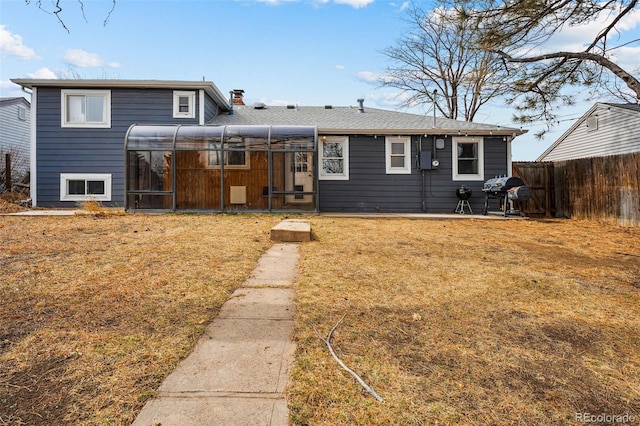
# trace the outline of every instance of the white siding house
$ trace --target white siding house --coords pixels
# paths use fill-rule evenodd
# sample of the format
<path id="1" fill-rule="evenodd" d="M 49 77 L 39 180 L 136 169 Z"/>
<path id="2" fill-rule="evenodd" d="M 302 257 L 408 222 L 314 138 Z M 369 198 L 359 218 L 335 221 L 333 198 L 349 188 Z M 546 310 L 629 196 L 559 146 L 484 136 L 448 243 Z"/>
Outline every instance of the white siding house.
<path id="1" fill-rule="evenodd" d="M 14 181 L 22 177 L 29 171 L 30 157 L 30 134 L 31 112 L 30 104 L 24 97 L 14 97 L 12 98 L 0 98 L 0 153 L 2 157 L 0 160 L 0 169 L 4 170 L 5 166 L 5 154 L 11 154 L 12 174 Z"/>
<path id="2" fill-rule="evenodd" d="M 640 105 L 634 104 L 623 104 L 597 103 L 588 111 L 539 157 L 535 161 L 560 161 L 580 158 L 595 157 L 640 152 Z"/>

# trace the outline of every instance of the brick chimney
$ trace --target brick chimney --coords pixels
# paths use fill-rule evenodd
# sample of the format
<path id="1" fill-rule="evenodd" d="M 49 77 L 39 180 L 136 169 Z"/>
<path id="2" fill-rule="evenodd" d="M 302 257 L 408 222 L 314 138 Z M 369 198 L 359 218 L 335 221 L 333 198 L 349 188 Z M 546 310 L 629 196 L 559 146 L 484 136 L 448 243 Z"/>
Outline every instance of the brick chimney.
<path id="1" fill-rule="evenodd" d="M 233 92 L 233 104 L 236 105 L 245 105 L 243 98 L 244 94 L 244 90 L 239 89 L 235 89 L 231 92 Z"/>

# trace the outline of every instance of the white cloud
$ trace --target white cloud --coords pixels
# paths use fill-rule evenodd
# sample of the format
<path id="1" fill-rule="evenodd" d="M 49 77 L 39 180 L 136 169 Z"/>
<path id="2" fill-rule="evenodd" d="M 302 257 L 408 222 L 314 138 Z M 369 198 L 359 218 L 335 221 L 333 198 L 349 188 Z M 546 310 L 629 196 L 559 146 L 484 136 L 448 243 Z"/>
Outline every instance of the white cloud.
<path id="1" fill-rule="evenodd" d="M 376 106 L 385 109 L 397 109 L 404 105 L 410 96 L 409 94 L 397 91 L 392 92 L 379 92 L 375 94 L 370 94 L 366 96 L 366 99 L 372 102 Z"/>
<path id="2" fill-rule="evenodd" d="M 640 65 L 637 58 L 640 58 L 640 47 L 625 46 L 618 49 L 613 50 L 611 59 L 615 61 L 617 64 L 627 71 L 632 72 L 640 73 Z"/>
<path id="3" fill-rule="evenodd" d="M 48 68 L 44 67 L 37 70 L 36 72 L 32 73 L 27 73 L 28 77 L 36 79 L 56 79 L 58 78 L 56 74 Z"/>
<path id="4" fill-rule="evenodd" d="M 374 2 L 376 0 L 312 0 L 311 3 L 314 7 L 318 7 L 321 5 L 327 4 L 332 1 L 336 4 L 348 5 L 353 7 L 357 9 L 366 7 L 369 4 Z M 272 6 L 276 6 L 288 3 L 297 3 L 303 0 L 257 0 L 258 3 L 263 3 Z"/>
<path id="5" fill-rule="evenodd" d="M 397 8 L 398 8 L 399 11 L 403 11 L 407 9 L 410 5 L 410 1 L 406 1 L 398 5 L 398 3 L 392 2 L 390 4 L 392 7 Z"/>
<path id="6" fill-rule="evenodd" d="M 13 33 L 5 29 L 5 25 L 0 25 L 0 52 L 7 55 L 19 57 L 18 58 L 27 60 L 32 59 L 39 59 L 34 50 L 24 45 L 21 36 Z"/>
<path id="7" fill-rule="evenodd" d="M 338 70 L 344 70 L 347 68 L 343 65 L 335 65 L 334 68 Z"/>
<path id="8" fill-rule="evenodd" d="M 81 49 L 70 49 L 65 52 L 64 60 L 70 65 L 83 68 L 94 67 L 101 67 L 105 66 L 113 68 L 118 68 L 122 65 L 117 62 L 106 63 L 98 54 L 87 52 Z"/>
<path id="9" fill-rule="evenodd" d="M 270 5 L 275 5 L 273 6 L 279 5 L 283 3 L 287 3 L 299 1 L 297 0 L 256 0 L 260 3 L 264 3 Z"/>
<path id="10" fill-rule="evenodd" d="M 357 9 L 358 8 L 362 8 L 375 1 L 373 0 L 335 0 L 333 1 L 337 4 L 343 4 L 351 6 Z"/>
<path id="11" fill-rule="evenodd" d="M 12 89 L 16 87 L 17 85 L 9 80 L 0 80 L 0 89 Z"/>
<path id="12" fill-rule="evenodd" d="M 380 78 L 380 75 L 376 73 L 369 71 L 360 71 L 355 74 L 358 79 L 368 82 L 375 83 L 373 82 L 378 82 Z"/>
<path id="13" fill-rule="evenodd" d="M 25 93 L 21 90 L 20 86 L 8 80 L 0 80 L 0 97 L 20 97 L 25 96 Z"/>
<path id="14" fill-rule="evenodd" d="M 564 26 L 562 30 L 552 36 L 547 43 L 540 47 L 539 52 L 560 51 L 580 51 L 593 41 L 600 31 L 614 19 L 616 15 L 604 14 L 591 21 L 580 25 Z M 626 35 L 625 32 L 632 31 L 640 25 L 640 10 L 634 10 L 629 13 L 617 24 L 616 29 L 621 32 L 612 32 L 608 38 L 608 47 L 612 47 L 623 44 L 631 39 L 636 38 L 634 33 Z"/>

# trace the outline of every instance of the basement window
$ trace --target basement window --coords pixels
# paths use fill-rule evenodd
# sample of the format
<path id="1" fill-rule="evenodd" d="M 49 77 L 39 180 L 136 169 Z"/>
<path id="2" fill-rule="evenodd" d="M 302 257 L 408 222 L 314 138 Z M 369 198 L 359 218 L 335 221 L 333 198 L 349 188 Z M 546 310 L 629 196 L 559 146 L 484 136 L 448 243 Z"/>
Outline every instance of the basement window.
<path id="1" fill-rule="evenodd" d="M 111 201 L 111 182 L 112 178 L 111 174 L 74 174 L 68 173 L 60 175 L 60 201 Z"/>

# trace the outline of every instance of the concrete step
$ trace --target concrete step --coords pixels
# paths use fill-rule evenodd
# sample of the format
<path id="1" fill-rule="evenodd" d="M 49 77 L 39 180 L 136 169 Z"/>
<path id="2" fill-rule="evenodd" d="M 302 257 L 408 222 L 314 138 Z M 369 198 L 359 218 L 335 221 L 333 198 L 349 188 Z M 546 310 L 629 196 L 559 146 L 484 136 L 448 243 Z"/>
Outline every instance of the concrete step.
<path id="1" fill-rule="evenodd" d="M 311 241 L 311 226 L 308 220 L 300 219 L 285 219 L 271 229 L 271 240 L 279 242 L 302 242 Z"/>

